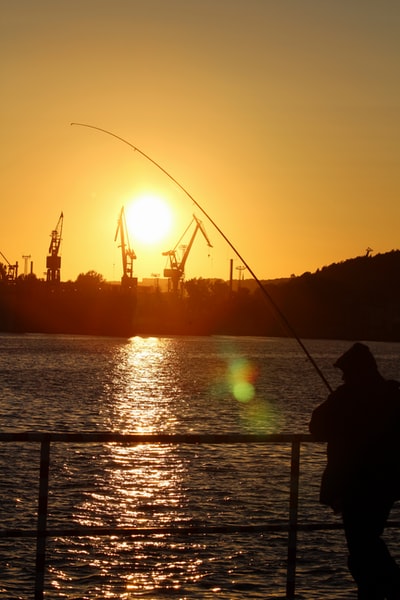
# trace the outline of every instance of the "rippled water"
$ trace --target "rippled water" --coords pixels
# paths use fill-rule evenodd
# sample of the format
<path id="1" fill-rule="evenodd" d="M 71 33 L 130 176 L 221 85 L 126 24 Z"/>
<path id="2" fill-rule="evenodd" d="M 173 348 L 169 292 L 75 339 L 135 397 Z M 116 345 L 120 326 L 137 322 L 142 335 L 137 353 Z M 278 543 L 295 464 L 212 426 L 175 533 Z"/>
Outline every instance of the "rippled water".
<path id="1" fill-rule="evenodd" d="M 1 431 L 98 431 L 167 433 L 306 433 L 310 412 L 326 395 L 326 388 L 294 340 L 255 338 L 207 337 L 134 338 L 126 340 L 72 336 L 2 335 L 0 341 Z M 48 528 L 83 525 L 134 526 L 261 524 L 287 518 L 290 450 L 288 446 L 179 446 L 143 445 L 130 447 L 113 444 L 72 445 L 54 444 L 52 448 Z M 273 534 L 154 535 L 150 537 L 50 538 L 47 548 L 46 597 L 75 599 L 114 598 L 224 598 L 284 598 L 286 569 L 286 534 L 274 533 Z M 297 589 L 299 599 L 332 599 L 355 597 L 348 573 L 342 532 L 299 533 Z M 39 448 L 31 444 L 0 444 L 2 528 L 35 528 Z M 33 594 L 35 542 L 28 539 L 0 540 L 0 598 L 31 598 Z M 324 446 L 309 443 L 302 448 L 300 520 L 333 521 L 331 514 L 317 503 L 320 474 L 324 463 Z M 331 363 L 350 344 L 339 341 L 308 341 L 307 347 L 333 387 L 340 382 Z M 400 344 L 371 343 L 384 375 L 400 379 Z M 397 532 L 389 532 L 395 545 Z"/>

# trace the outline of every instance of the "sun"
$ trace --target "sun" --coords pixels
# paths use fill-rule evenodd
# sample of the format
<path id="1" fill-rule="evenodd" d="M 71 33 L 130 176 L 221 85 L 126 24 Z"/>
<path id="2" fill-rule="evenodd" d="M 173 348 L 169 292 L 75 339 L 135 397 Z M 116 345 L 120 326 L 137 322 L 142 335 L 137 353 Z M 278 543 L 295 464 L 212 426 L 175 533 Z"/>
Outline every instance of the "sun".
<path id="1" fill-rule="evenodd" d="M 138 241 L 144 244 L 149 245 L 161 242 L 167 235 L 170 231 L 172 223 L 172 214 L 167 202 L 157 196 L 149 194 L 145 194 L 130 202 L 126 209 L 126 217 L 128 230 L 133 242 Z"/>

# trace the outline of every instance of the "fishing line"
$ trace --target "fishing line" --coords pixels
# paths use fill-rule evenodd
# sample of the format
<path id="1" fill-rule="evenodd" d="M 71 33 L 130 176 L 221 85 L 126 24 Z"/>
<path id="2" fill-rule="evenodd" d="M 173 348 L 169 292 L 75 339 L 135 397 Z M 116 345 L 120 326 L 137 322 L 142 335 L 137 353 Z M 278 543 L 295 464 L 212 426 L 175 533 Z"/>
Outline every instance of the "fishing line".
<path id="1" fill-rule="evenodd" d="M 113 137 L 126 144 L 149 161 L 166 175 L 169 179 L 175 183 L 203 214 L 214 227 L 236 255 L 254 279 L 264 296 L 268 301 L 279 317 L 289 333 L 297 342 L 329 391 L 331 392 L 332 388 L 307 348 L 297 334 L 295 330 L 279 307 L 249 265 L 230 240 L 206 211 L 186 189 L 164 168 L 147 154 L 131 143 L 127 140 L 114 133 L 99 127 L 93 125 L 82 123 L 74 123 L 70 124 L 85 127 L 104 133 Z"/>

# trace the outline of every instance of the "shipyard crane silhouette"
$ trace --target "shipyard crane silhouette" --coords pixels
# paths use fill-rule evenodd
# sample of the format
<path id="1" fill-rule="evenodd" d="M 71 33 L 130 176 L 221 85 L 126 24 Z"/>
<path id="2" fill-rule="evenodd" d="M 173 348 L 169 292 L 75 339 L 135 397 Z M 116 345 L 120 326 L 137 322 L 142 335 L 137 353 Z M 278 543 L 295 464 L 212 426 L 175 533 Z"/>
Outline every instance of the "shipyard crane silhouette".
<path id="1" fill-rule="evenodd" d="M 7 264 L 6 268 L 5 265 L 2 270 L 4 274 L 4 278 L 9 281 L 14 281 L 17 279 L 18 273 L 18 262 L 15 263 L 15 265 L 12 265 L 4 254 L 0 251 L 0 254 L 6 262 Z M 0 272 L 0 279 L 2 278 L 2 274 Z"/>
<path id="2" fill-rule="evenodd" d="M 174 293 L 178 292 L 179 285 L 184 277 L 184 270 L 187 259 L 198 231 L 201 231 L 209 247 L 212 247 L 202 222 L 193 214 L 193 219 L 173 249 L 162 253 L 163 256 L 167 256 L 169 259 L 169 267 L 164 269 L 164 277 L 169 278 L 172 283 L 172 289 Z M 187 232 L 193 223 L 196 223 L 196 225 L 189 242 L 185 249 L 182 257 L 179 262 L 176 249 Z"/>
<path id="3" fill-rule="evenodd" d="M 130 246 L 129 238 L 124 208 L 122 206 L 119 217 L 114 242 L 120 235 L 120 244 L 122 259 L 123 275 L 122 273 L 121 284 L 125 287 L 131 287 L 137 282 L 137 278 L 133 278 L 133 260 L 137 258 L 137 257 L 134 251 Z"/>
<path id="4" fill-rule="evenodd" d="M 63 212 L 61 212 L 60 216 L 55 229 L 51 233 L 51 239 L 49 249 L 49 254 L 46 259 L 47 277 L 47 282 L 52 283 L 59 283 L 60 281 L 61 260 L 60 251 L 60 247 L 62 239 L 63 219 Z"/>

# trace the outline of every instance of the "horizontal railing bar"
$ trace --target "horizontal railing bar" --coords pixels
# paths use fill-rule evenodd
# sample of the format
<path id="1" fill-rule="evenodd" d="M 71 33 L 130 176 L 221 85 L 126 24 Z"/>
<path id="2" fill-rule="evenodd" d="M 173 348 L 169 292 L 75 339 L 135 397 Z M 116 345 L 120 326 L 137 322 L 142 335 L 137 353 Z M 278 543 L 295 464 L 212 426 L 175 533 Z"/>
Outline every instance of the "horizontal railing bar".
<path id="1" fill-rule="evenodd" d="M 95 527 L 68 529 L 54 529 L 46 531 L 46 537 L 86 537 L 92 535 L 97 536 L 120 535 L 139 536 L 157 534 L 190 534 L 219 533 L 262 532 L 266 531 L 271 532 L 288 531 L 288 523 L 286 523 L 271 525 L 227 525 L 211 526 L 182 526 L 148 527 L 144 528 L 130 527 L 118 527 L 114 528 L 100 527 Z M 35 530 L 8 530 L 9 536 L 7 536 L 7 530 L 0 531 L 0 537 L 24 537 L 36 537 L 37 533 Z"/>
<path id="2" fill-rule="evenodd" d="M 229 444 L 270 443 L 315 442 L 311 435 L 307 434 L 213 434 L 149 434 L 97 432 L 77 433 L 51 432 L 1 432 L 0 437 L 0 442 L 34 442 L 39 443 L 44 441 L 49 442 L 80 443 L 110 443 L 133 444 L 152 444 L 156 443 L 167 444 Z"/>
<path id="3" fill-rule="evenodd" d="M 68 529 L 54 529 L 46 530 L 45 537 L 86 537 L 91 535 L 100 537 L 115 536 L 128 536 L 132 537 L 137 536 L 167 534 L 173 534 L 177 535 L 186 534 L 248 533 L 279 532 L 287 532 L 288 528 L 288 522 L 276 524 L 262 525 L 190 526 L 186 527 L 179 526 L 153 527 L 142 528 L 130 527 L 119 527 L 115 528 L 101 527 L 76 528 Z M 298 531 L 317 531 L 322 530 L 326 531 L 339 530 L 343 528 L 342 522 L 330 523 L 322 522 L 320 523 L 314 522 L 312 523 L 298 523 L 297 528 Z M 37 530 L 9 529 L 4 530 L 0 530 L 0 539 L 11 538 L 33 538 L 37 537 Z M 391 521 L 387 523 L 386 528 L 400 528 L 400 521 Z"/>

